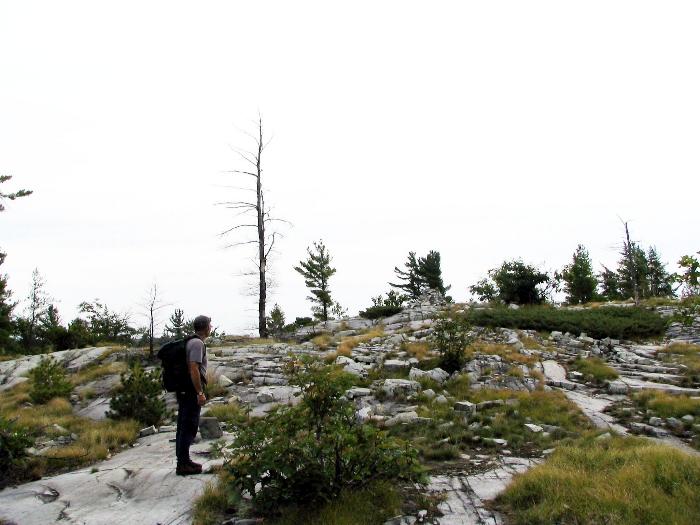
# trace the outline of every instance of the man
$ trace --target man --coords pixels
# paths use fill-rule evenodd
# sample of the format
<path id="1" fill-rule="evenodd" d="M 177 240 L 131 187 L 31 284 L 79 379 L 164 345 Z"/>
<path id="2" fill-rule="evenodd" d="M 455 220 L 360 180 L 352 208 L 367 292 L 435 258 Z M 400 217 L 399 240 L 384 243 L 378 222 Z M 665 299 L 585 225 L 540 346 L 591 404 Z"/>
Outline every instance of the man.
<path id="1" fill-rule="evenodd" d="M 204 388 L 206 386 L 207 356 L 206 346 L 204 342 L 211 332 L 211 318 L 201 315 L 194 319 L 195 336 L 188 338 L 185 347 L 188 370 L 192 385 L 192 388 L 185 391 L 176 393 L 178 404 L 177 430 L 176 437 L 177 475 L 183 475 L 198 474 L 202 472 L 202 466 L 192 461 L 189 456 L 189 449 L 195 438 L 198 430 L 201 407 L 206 403 Z"/>

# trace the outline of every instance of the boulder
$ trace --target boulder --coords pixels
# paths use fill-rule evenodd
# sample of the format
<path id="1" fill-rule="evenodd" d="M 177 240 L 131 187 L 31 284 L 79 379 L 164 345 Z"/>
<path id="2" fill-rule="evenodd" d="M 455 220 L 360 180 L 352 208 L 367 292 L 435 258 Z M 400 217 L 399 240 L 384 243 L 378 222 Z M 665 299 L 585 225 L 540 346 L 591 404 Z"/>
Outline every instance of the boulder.
<path id="1" fill-rule="evenodd" d="M 199 429 L 202 439 L 217 439 L 222 437 L 223 433 L 216 417 L 200 417 L 199 425 Z"/>
<path id="2" fill-rule="evenodd" d="M 450 377 L 448 373 L 440 368 L 436 368 L 428 371 L 424 371 L 415 367 L 410 370 L 409 374 L 409 378 L 413 380 L 418 380 L 422 378 L 426 378 L 431 379 L 441 384 L 445 382 Z"/>
<path id="3" fill-rule="evenodd" d="M 628 386 L 622 381 L 617 380 L 612 382 L 608 383 L 607 389 L 610 394 L 627 394 L 628 390 Z"/>
<path id="4" fill-rule="evenodd" d="M 476 405 L 468 401 L 457 401 L 453 407 L 455 411 L 464 413 L 466 415 L 473 415 L 476 411 Z"/>
<path id="5" fill-rule="evenodd" d="M 150 426 L 143 429 L 141 429 L 139 433 L 139 437 L 144 437 L 156 434 L 157 430 L 155 426 Z"/>
<path id="6" fill-rule="evenodd" d="M 407 396 L 419 392 L 421 388 L 420 384 L 418 382 L 404 379 L 387 379 L 383 381 L 381 388 L 388 397 L 395 397 L 399 395 Z"/>
<path id="7" fill-rule="evenodd" d="M 356 412 L 356 418 L 360 423 L 364 423 L 370 420 L 373 414 L 372 413 L 372 407 L 367 406 L 361 409 Z"/>
<path id="8" fill-rule="evenodd" d="M 345 397 L 351 400 L 356 398 L 370 396 L 372 392 L 369 388 L 362 388 L 356 387 L 350 389 L 345 392 Z"/>
<path id="9" fill-rule="evenodd" d="M 395 359 L 392 359 L 384 361 L 383 366 L 385 370 L 389 372 L 393 372 L 400 371 L 406 369 L 410 366 L 410 363 L 406 361 Z"/>
<path id="10" fill-rule="evenodd" d="M 528 424 L 524 424 L 524 427 L 529 431 L 533 433 L 539 433 L 543 432 L 543 428 L 541 426 L 527 423 Z"/>
<path id="11" fill-rule="evenodd" d="M 359 377 L 365 377 L 368 373 L 362 364 L 358 363 L 352 359 L 344 356 L 340 356 L 336 358 L 335 363 L 344 367 L 344 371 Z"/>
<path id="12" fill-rule="evenodd" d="M 218 382 L 219 386 L 224 387 L 224 388 L 229 386 L 233 384 L 233 381 L 224 375 L 220 375 L 218 378 Z"/>

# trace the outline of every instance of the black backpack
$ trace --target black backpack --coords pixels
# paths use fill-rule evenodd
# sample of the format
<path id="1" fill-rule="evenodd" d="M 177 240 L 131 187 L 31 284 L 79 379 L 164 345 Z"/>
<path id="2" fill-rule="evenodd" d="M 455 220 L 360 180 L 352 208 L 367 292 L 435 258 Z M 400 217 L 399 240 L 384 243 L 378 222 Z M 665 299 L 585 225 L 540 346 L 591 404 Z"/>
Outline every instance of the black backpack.
<path id="1" fill-rule="evenodd" d="M 194 387 L 190 375 L 187 363 L 186 352 L 186 344 L 192 339 L 197 338 L 197 336 L 189 336 L 183 339 L 167 343 L 161 347 L 157 354 L 162 364 L 162 381 L 164 389 L 169 392 L 194 392 Z"/>

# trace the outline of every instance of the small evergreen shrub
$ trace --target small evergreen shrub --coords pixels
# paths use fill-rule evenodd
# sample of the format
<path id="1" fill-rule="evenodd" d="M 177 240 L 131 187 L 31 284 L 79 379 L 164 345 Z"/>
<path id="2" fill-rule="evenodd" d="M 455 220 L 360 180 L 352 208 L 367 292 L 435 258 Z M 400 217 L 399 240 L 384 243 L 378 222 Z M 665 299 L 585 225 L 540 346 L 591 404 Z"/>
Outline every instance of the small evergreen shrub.
<path id="1" fill-rule="evenodd" d="M 159 368 L 148 372 L 144 370 L 140 363 L 136 362 L 131 366 L 129 372 L 121 374 L 121 387 L 110 401 L 110 410 L 106 416 L 113 419 L 134 419 L 147 426 L 160 424 L 166 416 L 166 405 L 161 396 L 162 392 L 161 373 Z"/>
<path id="2" fill-rule="evenodd" d="M 397 314 L 403 310 L 403 298 L 393 290 L 388 292 L 386 298 L 379 296 L 372 298 L 372 306 L 358 313 L 361 317 L 372 320 L 384 317 L 388 317 Z"/>
<path id="3" fill-rule="evenodd" d="M 345 490 L 361 488 L 371 481 L 379 480 L 421 482 L 423 478 L 415 449 L 408 443 L 388 436 L 374 426 L 357 422 L 354 404 L 342 398 L 344 392 L 352 383 L 352 378 L 337 368 L 305 361 L 292 366 L 290 383 L 301 387 L 301 403 L 294 407 L 282 406 L 254 424 L 240 428 L 235 440 L 230 446 L 232 456 L 226 467 L 230 473 L 235 489 L 250 493 L 256 512 L 270 515 L 289 505 L 312 506 L 336 498 Z"/>
<path id="4" fill-rule="evenodd" d="M 432 335 L 432 340 L 440 354 L 439 367 L 450 374 L 461 369 L 466 364 L 466 356 L 465 351 L 472 338 L 469 334 L 470 324 L 463 318 L 444 318 L 438 320 L 434 326 L 434 331 Z"/>
<path id="5" fill-rule="evenodd" d="M 31 400 L 36 403 L 43 404 L 56 397 L 68 397 L 72 391 L 73 387 L 67 378 L 64 368 L 52 358 L 43 355 L 38 364 L 29 374 L 32 384 L 30 395 Z"/>
<path id="6" fill-rule="evenodd" d="M 653 311 L 634 307 L 605 307 L 582 310 L 557 309 L 545 306 L 530 306 L 517 309 L 502 307 L 469 310 L 463 317 L 475 326 L 529 329 L 548 332 L 552 331 L 569 332 L 576 335 L 584 332 L 591 337 L 600 339 L 608 337 L 618 339 L 643 339 L 663 335 L 668 321 Z"/>

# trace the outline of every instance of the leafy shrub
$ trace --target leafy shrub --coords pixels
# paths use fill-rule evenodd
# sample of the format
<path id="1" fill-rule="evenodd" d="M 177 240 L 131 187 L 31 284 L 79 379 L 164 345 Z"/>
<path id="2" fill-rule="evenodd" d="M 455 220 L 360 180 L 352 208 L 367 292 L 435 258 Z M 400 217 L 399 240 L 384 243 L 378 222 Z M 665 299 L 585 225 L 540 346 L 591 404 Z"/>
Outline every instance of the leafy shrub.
<path id="1" fill-rule="evenodd" d="M 469 334 L 470 324 L 463 318 L 444 318 L 438 320 L 435 324 L 432 339 L 440 355 L 439 366 L 448 373 L 452 373 L 461 369 L 466 362 L 465 349 L 472 339 Z"/>
<path id="2" fill-rule="evenodd" d="M 0 415 L 0 471 L 9 473 L 19 460 L 26 456 L 25 449 L 29 447 L 33 446 L 33 440 L 27 432 L 22 428 L 16 426 L 14 422 L 5 418 Z"/>
<path id="3" fill-rule="evenodd" d="M 488 309 L 472 309 L 465 314 L 465 318 L 476 326 L 530 329 L 541 331 L 554 331 L 569 332 L 577 335 L 583 332 L 594 338 L 641 339 L 663 335 L 668 321 L 654 312 L 640 308 L 628 307 L 623 308 L 607 307 L 584 310 L 555 309 L 550 307 L 539 307 L 531 306 L 515 310 L 504 307 Z"/>
<path id="4" fill-rule="evenodd" d="M 165 401 L 161 398 L 162 391 L 161 374 L 160 369 L 146 372 L 137 361 L 130 368 L 129 373 L 121 373 L 121 387 L 110 401 L 110 412 L 106 415 L 113 419 L 134 419 L 146 425 L 159 425 L 165 417 L 166 411 Z"/>
<path id="5" fill-rule="evenodd" d="M 556 286 L 556 280 L 534 266 L 527 265 L 520 260 L 504 261 L 500 267 L 489 270 L 487 278 L 470 287 L 470 292 L 477 295 L 481 301 L 490 301 L 497 299 L 505 303 L 528 304 L 539 304 L 544 302 L 549 291 Z"/>
<path id="6" fill-rule="evenodd" d="M 301 403 L 294 407 L 280 407 L 255 424 L 241 428 L 230 448 L 234 455 L 227 465 L 236 489 L 248 492 L 257 511 L 264 514 L 271 514 L 285 506 L 292 505 L 308 506 L 336 498 L 343 490 L 361 488 L 371 481 L 382 480 L 403 480 L 417 482 L 423 480 L 415 450 L 407 443 L 391 438 L 375 427 L 356 421 L 354 404 L 341 398 L 346 388 L 352 384 L 352 378 L 337 368 L 305 361 L 296 363 L 290 369 L 290 383 L 301 387 Z"/>
<path id="7" fill-rule="evenodd" d="M 42 356 L 37 366 L 29 373 L 32 383 L 32 388 L 29 395 L 33 402 L 42 404 L 56 397 L 68 397 L 72 391 L 73 387 L 67 378 L 63 367 L 50 357 Z"/>

